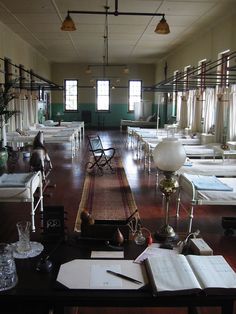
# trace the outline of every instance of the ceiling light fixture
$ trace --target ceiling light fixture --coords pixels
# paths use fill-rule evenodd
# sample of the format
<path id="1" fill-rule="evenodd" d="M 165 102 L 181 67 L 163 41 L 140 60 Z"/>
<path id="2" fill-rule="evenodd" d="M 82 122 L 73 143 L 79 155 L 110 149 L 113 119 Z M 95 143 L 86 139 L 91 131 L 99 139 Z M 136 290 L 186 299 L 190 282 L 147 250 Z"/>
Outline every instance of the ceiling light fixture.
<path id="1" fill-rule="evenodd" d="M 102 11 L 81 11 L 69 10 L 65 19 L 62 24 L 61 29 L 63 31 L 75 31 L 76 29 L 74 22 L 71 17 L 70 14 L 91 14 L 100 15 L 98 14 L 107 15 L 112 15 L 117 16 L 121 15 L 136 16 L 162 16 L 162 18 L 158 24 L 155 30 L 155 33 L 162 34 L 168 34 L 170 31 L 169 26 L 166 21 L 164 13 L 153 13 L 133 12 L 119 12 L 118 9 L 118 0 L 115 0 L 115 11 L 111 12 L 106 10 L 106 12 Z"/>
<path id="2" fill-rule="evenodd" d="M 166 34 L 170 33 L 170 31 L 168 23 L 166 21 L 165 16 L 164 14 L 162 18 L 156 27 L 155 32 L 155 33 L 160 34 Z"/>
<path id="3" fill-rule="evenodd" d="M 61 29 L 63 31 L 75 31 L 76 29 L 74 22 L 71 17 L 69 13 L 69 10 L 68 13 L 65 19 L 62 24 Z"/>
<path id="4" fill-rule="evenodd" d="M 123 70 L 124 75 L 125 74 L 129 74 L 129 70 L 128 66 L 125 66 Z"/>
<path id="5" fill-rule="evenodd" d="M 91 74 L 92 72 L 92 70 L 90 66 L 88 65 L 85 71 L 86 74 Z"/>

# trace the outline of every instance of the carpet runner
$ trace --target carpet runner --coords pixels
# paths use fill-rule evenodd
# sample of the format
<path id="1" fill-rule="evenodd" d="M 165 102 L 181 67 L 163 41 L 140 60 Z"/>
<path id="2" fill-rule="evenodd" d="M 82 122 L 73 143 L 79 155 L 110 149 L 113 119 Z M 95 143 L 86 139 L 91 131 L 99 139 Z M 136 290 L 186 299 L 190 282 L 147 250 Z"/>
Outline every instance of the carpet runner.
<path id="1" fill-rule="evenodd" d="M 118 157 L 114 157 L 112 163 L 114 171 L 112 174 L 110 170 L 105 170 L 102 176 L 95 173 L 86 173 L 81 200 L 78 211 L 74 230 L 79 232 L 81 221 L 80 216 L 81 212 L 85 210 L 89 212 L 95 220 L 124 220 L 126 219 L 137 210 L 137 207 L 125 173 L 121 159 Z"/>

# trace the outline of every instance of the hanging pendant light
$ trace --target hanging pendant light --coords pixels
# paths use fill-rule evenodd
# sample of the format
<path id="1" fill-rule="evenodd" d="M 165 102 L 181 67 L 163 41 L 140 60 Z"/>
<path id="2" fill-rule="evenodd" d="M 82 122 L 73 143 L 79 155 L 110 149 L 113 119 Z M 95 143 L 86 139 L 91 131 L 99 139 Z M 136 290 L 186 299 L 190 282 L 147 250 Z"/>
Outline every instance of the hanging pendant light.
<path id="1" fill-rule="evenodd" d="M 165 15 L 163 15 L 162 18 L 156 27 L 155 32 L 155 33 L 160 34 L 166 34 L 170 33 L 170 31 L 168 23 L 166 22 Z"/>
<path id="2" fill-rule="evenodd" d="M 76 29 L 74 22 L 71 17 L 69 13 L 68 13 L 65 19 L 62 24 L 61 29 L 61 30 L 66 31 L 75 31 Z"/>

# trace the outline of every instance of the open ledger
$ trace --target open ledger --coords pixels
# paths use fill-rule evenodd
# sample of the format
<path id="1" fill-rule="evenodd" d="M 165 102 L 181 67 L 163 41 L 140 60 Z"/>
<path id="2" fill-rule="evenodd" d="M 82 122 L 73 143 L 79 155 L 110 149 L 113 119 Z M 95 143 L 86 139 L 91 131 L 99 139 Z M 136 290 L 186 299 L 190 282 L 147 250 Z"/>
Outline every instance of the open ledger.
<path id="1" fill-rule="evenodd" d="M 203 290 L 207 294 L 236 294 L 236 274 L 224 258 L 225 257 L 217 255 L 209 256 L 204 256 L 190 255 L 186 256 L 179 254 L 180 255 L 156 256 L 151 256 L 144 261 L 153 291 L 153 295 L 189 294 L 198 293 Z"/>

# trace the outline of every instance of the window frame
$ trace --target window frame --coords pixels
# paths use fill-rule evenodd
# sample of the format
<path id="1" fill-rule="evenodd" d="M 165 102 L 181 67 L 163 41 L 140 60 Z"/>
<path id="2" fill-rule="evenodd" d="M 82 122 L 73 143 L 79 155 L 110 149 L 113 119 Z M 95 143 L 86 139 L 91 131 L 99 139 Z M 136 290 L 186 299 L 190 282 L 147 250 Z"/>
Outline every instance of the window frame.
<path id="1" fill-rule="evenodd" d="M 64 112 L 78 112 L 78 106 L 79 108 L 78 103 L 79 96 L 78 89 L 78 79 L 64 79 Z M 67 106 L 66 101 L 67 97 L 66 88 L 66 82 L 68 81 L 76 81 L 77 88 L 76 91 L 77 91 L 76 96 L 76 100 L 77 106 L 76 104 L 76 109 L 68 109 Z"/>
<path id="2" fill-rule="evenodd" d="M 96 112 L 110 112 L 110 80 L 106 79 L 100 79 L 96 80 Z M 108 109 L 99 109 L 98 106 L 98 96 L 99 98 L 98 92 L 99 88 L 98 87 L 98 83 L 100 82 L 108 82 L 108 95 L 101 95 L 99 96 L 104 96 L 108 97 Z"/>
<path id="3" fill-rule="evenodd" d="M 198 71 L 197 75 L 200 77 L 196 80 L 198 81 L 198 86 L 202 94 L 205 91 L 206 87 L 206 72 L 207 64 L 207 60 L 206 58 L 201 60 L 198 63 Z"/>
<path id="4" fill-rule="evenodd" d="M 135 80 L 129 80 L 128 83 L 128 113 L 133 113 L 134 111 L 134 109 L 130 109 L 131 105 L 130 107 L 130 95 L 131 97 L 130 92 L 130 86 L 131 82 L 140 82 L 140 102 L 142 99 L 142 80 L 138 80 L 139 79 Z"/>
<path id="5" fill-rule="evenodd" d="M 218 62 L 220 62 L 217 67 L 217 73 L 220 73 L 216 76 L 218 76 L 217 81 L 217 85 L 222 88 L 224 88 L 228 87 L 229 83 L 229 73 L 228 69 L 229 65 L 229 58 L 230 50 L 228 49 L 218 54 Z"/>
<path id="6" fill-rule="evenodd" d="M 190 71 L 192 70 L 192 66 L 190 65 L 188 65 L 184 67 L 184 91 L 187 92 L 189 91 L 189 85 Z"/>
<path id="7" fill-rule="evenodd" d="M 180 75 L 180 74 L 179 70 L 175 70 L 173 75 L 174 79 L 173 89 L 173 93 L 172 100 L 173 98 L 172 107 L 172 116 L 176 116 L 177 114 L 177 105 L 178 89 L 178 79 Z"/>

